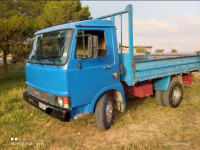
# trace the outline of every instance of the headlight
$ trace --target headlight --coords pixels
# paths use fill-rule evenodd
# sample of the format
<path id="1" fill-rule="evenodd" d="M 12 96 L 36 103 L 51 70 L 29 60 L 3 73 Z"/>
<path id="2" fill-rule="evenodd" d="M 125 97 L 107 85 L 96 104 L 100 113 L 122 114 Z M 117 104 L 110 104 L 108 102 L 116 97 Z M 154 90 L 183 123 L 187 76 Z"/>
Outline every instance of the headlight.
<path id="1" fill-rule="evenodd" d="M 70 100 L 69 102 L 69 97 L 59 97 L 58 95 L 57 100 L 57 102 L 59 106 L 66 108 L 69 108 Z"/>
<path id="2" fill-rule="evenodd" d="M 61 97 L 57 97 L 57 103 L 61 106 L 63 106 L 63 101 Z"/>

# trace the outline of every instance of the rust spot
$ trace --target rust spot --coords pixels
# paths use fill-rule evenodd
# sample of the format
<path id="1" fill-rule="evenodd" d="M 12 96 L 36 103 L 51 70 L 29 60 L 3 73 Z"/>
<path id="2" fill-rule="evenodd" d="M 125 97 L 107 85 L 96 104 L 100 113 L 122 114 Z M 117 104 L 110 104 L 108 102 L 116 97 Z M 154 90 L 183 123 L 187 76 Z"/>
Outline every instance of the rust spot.
<path id="1" fill-rule="evenodd" d="M 133 62 L 131 62 L 131 65 L 134 69 L 135 66 Z"/>

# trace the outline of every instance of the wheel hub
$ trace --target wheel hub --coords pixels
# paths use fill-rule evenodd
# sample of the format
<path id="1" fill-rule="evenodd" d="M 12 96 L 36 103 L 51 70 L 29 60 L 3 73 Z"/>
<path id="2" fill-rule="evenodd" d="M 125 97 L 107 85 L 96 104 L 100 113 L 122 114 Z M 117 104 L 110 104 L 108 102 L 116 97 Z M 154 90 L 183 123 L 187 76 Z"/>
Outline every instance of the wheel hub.
<path id="1" fill-rule="evenodd" d="M 172 103 L 176 105 L 179 100 L 181 96 L 181 92 L 179 88 L 177 87 L 175 87 L 172 93 Z"/>
<path id="2" fill-rule="evenodd" d="M 106 118 L 107 122 L 110 122 L 112 118 L 113 114 L 113 108 L 111 100 L 110 102 L 109 100 L 106 106 Z"/>

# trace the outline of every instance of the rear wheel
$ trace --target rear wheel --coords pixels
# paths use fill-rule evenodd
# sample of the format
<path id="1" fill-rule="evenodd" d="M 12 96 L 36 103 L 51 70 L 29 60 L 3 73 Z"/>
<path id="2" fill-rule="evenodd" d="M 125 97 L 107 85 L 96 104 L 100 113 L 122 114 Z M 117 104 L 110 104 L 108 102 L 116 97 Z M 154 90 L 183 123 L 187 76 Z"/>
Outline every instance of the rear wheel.
<path id="1" fill-rule="evenodd" d="M 165 105 L 163 101 L 163 91 L 159 90 L 156 90 L 155 93 L 155 98 L 157 103 L 162 106 L 166 106 Z"/>
<path id="2" fill-rule="evenodd" d="M 163 91 L 163 101 L 166 106 L 170 107 L 175 108 L 179 106 L 182 100 L 183 94 L 183 87 L 181 83 L 177 81 L 171 81 L 169 87 L 167 91 Z"/>
<path id="3" fill-rule="evenodd" d="M 104 94 L 98 101 L 96 105 L 95 112 L 95 119 L 97 127 L 103 130 L 106 130 L 110 128 L 113 122 L 114 110 L 113 104 L 113 100 L 111 96 L 108 94 Z"/>

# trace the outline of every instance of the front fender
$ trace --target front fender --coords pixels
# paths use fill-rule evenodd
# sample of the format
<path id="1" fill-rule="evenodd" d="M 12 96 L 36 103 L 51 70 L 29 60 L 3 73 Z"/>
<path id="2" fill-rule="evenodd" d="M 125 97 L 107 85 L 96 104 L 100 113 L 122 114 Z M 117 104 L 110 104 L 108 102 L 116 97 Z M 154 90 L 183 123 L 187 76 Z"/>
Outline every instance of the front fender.
<path id="1" fill-rule="evenodd" d="M 96 94 L 92 100 L 91 104 L 89 106 L 89 112 L 92 114 L 94 110 L 95 105 L 100 96 L 107 91 L 111 90 L 115 90 L 119 92 L 120 92 L 120 93 L 122 97 L 122 104 L 125 104 L 125 99 L 123 85 L 122 87 L 121 81 L 120 83 L 109 85 L 99 90 Z"/>

